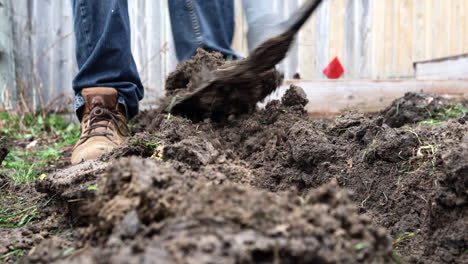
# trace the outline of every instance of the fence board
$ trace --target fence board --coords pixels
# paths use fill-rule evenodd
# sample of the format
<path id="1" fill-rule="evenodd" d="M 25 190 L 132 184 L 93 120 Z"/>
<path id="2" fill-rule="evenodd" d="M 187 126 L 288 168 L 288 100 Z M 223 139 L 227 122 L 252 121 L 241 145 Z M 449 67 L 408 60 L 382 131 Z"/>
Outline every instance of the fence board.
<path id="1" fill-rule="evenodd" d="M 299 58 L 299 72 L 303 78 L 316 78 L 316 69 L 318 68 L 317 63 L 317 59 L 316 52 L 317 54 L 317 49 L 315 45 L 316 41 L 316 24 L 317 16 L 318 15 L 314 14 L 306 23 L 303 28 L 299 33 L 299 54 L 302 54 Z"/>
<path id="2" fill-rule="evenodd" d="M 330 23 L 329 30 L 329 60 L 333 59 L 334 57 L 338 57 L 342 61 L 344 57 L 344 32 L 345 18 L 345 0 L 335 0 L 330 2 L 330 10 L 329 19 Z"/>
<path id="3" fill-rule="evenodd" d="M 15 95 L 16 95 L 15 72 L 15 65 L 13 53 L 14 44 L 13 43 L 13 33 L 11 19 L 12 15 L 11 2 L 10 0 L 0 0 L 0 109 L 2 108 L 9 109 L 13 107 L 12 102 L 16 100 Z"/>
<path id="4" fill-rule="evenodd" d="M 425 1 L 418 1 L 413 3 L 413 34 L 412 57 L 412 61 L 419 61 L 424 60 L 425 56 L 425 37 L 427 33 L 425 30 L 425 18 L 424 14 L 425 6 Z"/>

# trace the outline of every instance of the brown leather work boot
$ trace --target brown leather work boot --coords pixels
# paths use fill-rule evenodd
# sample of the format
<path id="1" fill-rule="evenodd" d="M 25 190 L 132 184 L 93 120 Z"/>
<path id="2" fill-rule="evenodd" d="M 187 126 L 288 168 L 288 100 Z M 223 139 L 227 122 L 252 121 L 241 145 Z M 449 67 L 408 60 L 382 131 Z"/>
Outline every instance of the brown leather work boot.
<path id="1" fill-rule="evenodd" d="M 116 89 L 104 87 L 97 87 L 93 88 L 87 88 L 82 90 L 82 95 L 85 101 L 84 109 L 82 114 L 81 133 L 79 140 L 75 146 L 72 153 L 71 162 L 74 165 L 86 160 L 97 159 L 101 154 L 109 152 L 123 143 L 128 135 L 127 121 L 125 116 L 123 107 L 118 104 L 118 93 Z"/>

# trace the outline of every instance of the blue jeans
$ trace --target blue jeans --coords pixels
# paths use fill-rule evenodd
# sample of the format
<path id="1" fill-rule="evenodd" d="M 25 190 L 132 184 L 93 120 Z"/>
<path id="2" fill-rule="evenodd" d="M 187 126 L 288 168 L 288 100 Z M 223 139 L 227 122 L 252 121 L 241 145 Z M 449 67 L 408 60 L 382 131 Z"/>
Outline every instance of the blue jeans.
<path id="1" fill-rule="evenodd" d="M 138 102 L 143 98 L 144 90 L 131 52 L 130 37 L 130 26 L 127 0 L 71 0 L 72 4 L 75 36 L 76 40 L 76 56 L 79 70 L 73 81 L 73 87 L 75 94 L 75 108 L 78 114 L 85 103 L 81 95 L 82 89 L 92 87 L 113 87 L 119 92 L 119 102 L 125 106 L 127 117 L 130 119 L 138 113 Z M 187 59 L 194 55 L 198 47 L 222 52 L 225 56 L 232 55 L 234 59 L 238 57 L 230 48 L 234 32 L 234 11 L 233 0 L 169 0 L 169 8 L 177 56 L 179 60 Z"/>
<path id="2" fill-rule="evenodd" d="M 271 0 L 243 0 L 242 3 L 244 11 L 248 26 L 248 30 L 247 37 L 248 47 L 249 51 L 251 51 L 264 41 L 269 38 L 273 37 L 281 33 L 286 26 L 284 22 L 278 20 L 279 14 L 277 14 L 275 10 Z"/>
<path id="3" fill-rule="evenodd" d="M 209 51 L 218 51 L 224 54 L 225 57 L 230 56 L 234 59 L 240 58 L 231 48 L 231 44 L 233 39 L 235 26 L 234 7 L 234 0 L 169 0 L 168 3 L 172 30 L 173 34 L 177 57 L 179 61 L 188 59 L 196 53 L 196 49 L 200 47 Z"/>

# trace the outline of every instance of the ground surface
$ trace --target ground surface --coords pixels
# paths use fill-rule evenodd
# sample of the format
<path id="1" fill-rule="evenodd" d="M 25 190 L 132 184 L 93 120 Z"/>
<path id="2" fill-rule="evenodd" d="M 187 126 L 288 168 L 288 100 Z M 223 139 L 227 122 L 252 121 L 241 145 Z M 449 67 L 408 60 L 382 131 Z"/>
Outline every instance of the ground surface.
<path id="1" fill-rule="evenodd" d="M 311 119 L 303 109 L 307 102 L 300 87 L 292 87 L 281 100 L 269 103 L 264 110 L 259 110 L 218 123 L 207 120 L 196 123 L 182 117 L 158 111 L 145 112 L 135 119 L 134 134 L 122 147 L 100 159 L 48 173 L 30 185 L 15 184 L 5 177 L 1 182 L 3 203 L 16 205 L 22 201 L 7 199 L 21 193 L 24 202 L 37 209 L 29 222 L 16 228 L 0 227 L 0 255 L 4 261 L 33 263 L 272 263 L 467 263 L 468 251 L 468 125 L 467 108 L 429 94 L 407 94 L 378 114 L 347 113 L 328 120 Z M 172 92 L 189 86 L 191 75 L 176 74 L 168 81 Z"/>

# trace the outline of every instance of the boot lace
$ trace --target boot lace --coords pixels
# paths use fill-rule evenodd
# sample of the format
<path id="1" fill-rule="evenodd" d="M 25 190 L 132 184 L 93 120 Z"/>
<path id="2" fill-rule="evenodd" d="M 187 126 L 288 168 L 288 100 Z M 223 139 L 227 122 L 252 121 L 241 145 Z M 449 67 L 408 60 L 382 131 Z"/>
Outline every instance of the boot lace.
<path id="1" fill-rule="evenodd" d="M 114 136 L 113 131 L 116 130 L 120 135 L 127 136 L 129 133 L 128 128 L 124 120 L 120 116 L 117 110 L 110 110 L 106 108 L 100 107 L 94 107 L 88 116 L 84 121 L 86 123 L 85 129 L 82 133 L 81 139 L 79 145 L 80 145 L 87 141 L 89 138 L 97 136 L 104 136 L 110 140 L 113 140 L 110 138 Z M 105 131 L 99 132 L 95 132 L 99 128 L 106 128 Z M 124 124 L 124 131 L 122 131 L 120 124 Z M 99 123 L 102 121 L 106 121 L 106 123 Z"/>

